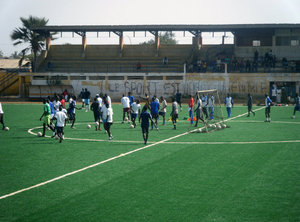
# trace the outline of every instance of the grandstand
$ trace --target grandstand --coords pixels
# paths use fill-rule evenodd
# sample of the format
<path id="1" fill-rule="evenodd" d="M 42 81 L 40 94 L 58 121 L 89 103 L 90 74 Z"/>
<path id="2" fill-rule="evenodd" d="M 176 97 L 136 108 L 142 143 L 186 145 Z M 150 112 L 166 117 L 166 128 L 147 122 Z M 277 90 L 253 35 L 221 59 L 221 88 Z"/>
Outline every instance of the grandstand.
<path id="1" fill-rule="evenodd" d="M 200 90 L 215 88 L 219 90 L 221 96 L 230 91 L 234 93 L 236 97 L 244 97 L 249 91 L 255 96 L 262 96 L 266 91 L 270 93 L 273 84 L 284 86 L 293 86 L 288 91 L 290 96 L 294 96 L 300 89 L 300 24 L 235 24 L 231 25 L 135 25 L 113 26 L 52 26 L 38 27 L 32 30 L 49 33 L 72 33 L 82 38 L 82 44 L 73 45 L 69 44 L 58 45 L 52 44 L 50 36 L 46 41 L 46 48 L 38 58 L 36 74 L 20 73 L 25 78 L 19 83 L 29 87 L 29 91 L 20 91 L 20 95 L 24 97 L 41 97 L 63 89 L 69 89 L 77 95 L 82 88 L 89 88 L 93 95 L 100 92 L 109 93 L 113 99 L 119 98 L 120 94 L 130 91 L 137 95 L 141 95 L 145 93 L 162 95 L 167 98 L 171 96 L 179 89 L 184 95 L 193 94 Z M 184 36 L 188 31 L 192 36 L 191 44 L 176 44 L 170 45 L 160 44 L 160 36 L 161 32 L 182 32 Z M 118 36 L 119 44 L 109 44 L 91 45 L 87 43 L 87 33 L 109 33 Z M 132 32 L 134 36 L 136 32 L 150 33 L 154 39 L 154 44 L 124 44 L 124 32 Z M 204 44 L 207 33 L 213 37 L 216 33 L 221 34 L 221 41 L 215 44 Z M 225 40 L 229 32 L 233 37 L 233 41 L 229 43 Z M 168 64 L 162 63 L 166 56 Z"/>

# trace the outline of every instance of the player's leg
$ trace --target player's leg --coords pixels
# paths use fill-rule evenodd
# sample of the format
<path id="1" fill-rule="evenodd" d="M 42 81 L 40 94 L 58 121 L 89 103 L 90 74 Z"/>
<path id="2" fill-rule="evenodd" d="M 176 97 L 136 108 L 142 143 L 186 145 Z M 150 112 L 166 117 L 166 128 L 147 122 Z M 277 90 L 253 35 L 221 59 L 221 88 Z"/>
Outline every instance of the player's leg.
<path id="1" fill-rule="evenodd" d="M 72 121 L 71 128 L 74 128 L 75 120 L 76 122 L 76 116 L 74 112 L 72 115 Z"/>
<path id="2" fill-rule="evenodd" d="M 176 130 L 176 124 L 177 120 L 176 122 L 177 116 L 176 114 L 173 114 L 172 117 L 173 129 Z"/>
<path id="3" fill-rule="evenodd" d="M 190 123 L 193 124 L 193 120 L 194 116 L 193 117 L 193 112 L 192 107 L 189 111 Z"/>
<path id="4" fill-rule="evenodd" d="M 2 125 L 2 130 L 6 129 L 5 128 L 4 119 L 4 114 L 0 114 L 0 122 Z"/>
<path id="5" fill-rule="evenodd" d="M 144 142 L 145 140 L 145 144 L 147 144 L 149 132 L 149 127 L 146 127 L 145 130 L 145 139 Z"/>
<path id="6" fill-rule="evenodd" d="M 154 116 L 156 117 L 154 118 L 155 120 L 156 129 L 158 129 L 158 118 L 159 118 L 158 114 Z"/>
<path id="7" fill-rule="evenodd" d="M 109 138 L 109 140 L 112 140 L 113 138 L 111 132 L 111 126 L 112 124 L 111 123 L 107 123 L 107 131 Z"/>
<path id="8" fill-rule="evenodd" d="M 45 137 L 46 127 L 46 123 L 43 123 L 43 130 L 42 137 Z"/>
<path id="9" fill-rule="evenodd" d="M 125 119 L 125 111 L 123 107 L 123 114 L 122 123 L 124 123 Z"/>
<path id="10" fill-rule="evenodd" d="M 144 142 L 144 144 L 147 144 L 149 131 L 149 126 L 142 126 L 142 131 Z"/>
<path id="11" fill-rule="evenodd" d="M 248 113 L 247 117 L 250 117 L 251 108 L 252 107 L 248 105 Z"/>

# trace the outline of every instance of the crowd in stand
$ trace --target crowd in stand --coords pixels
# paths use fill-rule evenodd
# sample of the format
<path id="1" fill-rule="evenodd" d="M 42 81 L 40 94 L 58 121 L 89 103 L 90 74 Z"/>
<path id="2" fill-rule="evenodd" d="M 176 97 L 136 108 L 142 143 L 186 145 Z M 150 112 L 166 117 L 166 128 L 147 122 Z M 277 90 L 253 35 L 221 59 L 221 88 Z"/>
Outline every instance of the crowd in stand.
<path id="1" fill-rule="evenodd" d="M 217 57 L 216 60 L 210 61 L 203 60 L 199 59 L 187 65 L 187 72 L 200 72 L 204 73 L 208 71 L 211 72 L 225 72 L 225 64 L 227 64 L 227 72 L 242 72 L 242 73 L 246 72 L 250 73 L 251 72 L 270 72 L 277 71 L 274 69 L 278 69 L 281 71 L 300 71 L 300 61 L 294 62 L 296 61 L 289 61 L 284 57 L 281 61 L 277 59 L 276 55 L 271 50 L 263 55 L 259 56 L 257 49 L 254 54 L 252 59 L 248 58 L 238 58 L 236 57 L 230 58 L 227 56 L 223 58 Z"/>

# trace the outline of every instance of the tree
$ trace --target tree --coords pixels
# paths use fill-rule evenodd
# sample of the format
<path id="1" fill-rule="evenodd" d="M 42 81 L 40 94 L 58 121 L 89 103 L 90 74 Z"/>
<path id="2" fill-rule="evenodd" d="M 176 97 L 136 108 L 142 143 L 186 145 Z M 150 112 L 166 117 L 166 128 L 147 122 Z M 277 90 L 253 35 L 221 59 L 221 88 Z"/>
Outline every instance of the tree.
<path id="1" fill-rule="evenodd" d="M 29 16 L 29 18 L 25 18 L 21 17 L 20 19 L 22 23 L 23 27 L 15 28 L 13 31 L 11 35 L 11 39 L 14 41 L 14 45 L 25 44 L 29 44 L 29 46 L 22 50 L 22 56 L 21 60 L 23 60 L 26 54 L 30 49 L 33 55 L 33 59 L 31 60 L 32 68 L 33 71 L 36 71 L 36 63 L 38 54 L 40 53 L 43 48 L 45 44 L 45 39 L 50 36 L 50 33 L 42 32 L 36 32 L 32 31 L 33 28 L 46 26 L 47 22 L 48 24 L 48 19 L 44 18 L 40 18 L 32 16 Z"/>
<path id="2" fill-rule="evenodd" d="M 175 34 L 171 32 L 165 32 L 163 33 L 159 33 L 160 40 L 160 44 L 177 44 L 177 40 L 175 38 Z M 152 39 L 146 42 L 140 43 L 143 44 L 155 44 L 155 41 Z"/>
<path id="3" fill-rule="evenodd" d="M 22 52 L 19 52 L 19 53 L 16 51 L 14 51 L 10 56 L 10 58 L 17 59 L 23 58 L 22 57 Z"/>
<path id="4" fill-rule="evenodd" d="M 3 58 L 4 56 L 3 52 L 0 50 L 0 58 Z"/>

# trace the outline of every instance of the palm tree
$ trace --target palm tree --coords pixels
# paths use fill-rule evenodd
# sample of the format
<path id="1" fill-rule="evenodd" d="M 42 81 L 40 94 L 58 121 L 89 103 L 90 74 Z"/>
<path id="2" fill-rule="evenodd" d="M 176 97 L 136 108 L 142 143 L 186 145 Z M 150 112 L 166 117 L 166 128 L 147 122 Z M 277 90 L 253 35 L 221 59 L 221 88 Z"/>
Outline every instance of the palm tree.
<path id="1" fill-rule="evenodd" d="M 14 41 L 13 45 L 25 44 L 23 43 L 28 44 L 29 42 L 29 46 L 22 50 L 23 55 L 21 59 L 23 59 L 26 53 L 30 50 L 33 54 L 33 58 L 31 62 L 32 66 L 32 70 L 35 72 L 37 67 L 36 66 L 37 57 L 43 48 L 45 44 L 45 40 L 49 35 L 50 37 L 50 33 L 44 32 L 36 32 L 32 31 L 33 28 L 46 26 L 47 22 L 48 24 L 48 19 L 44 18 L 40 18 L 32 16 L 29 16 L 29 19 L 21 17 L 20 19 L 22 23 L 23 27 L 15 28 L 12 33 L 10 37 Z"/>

